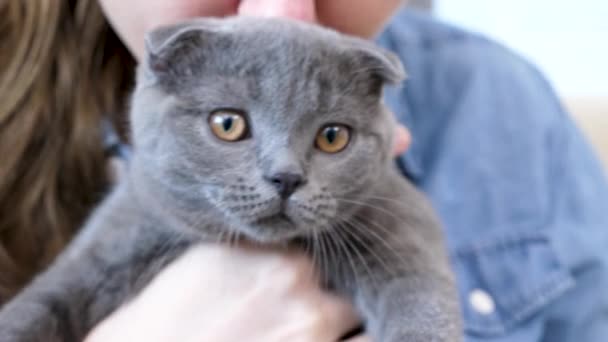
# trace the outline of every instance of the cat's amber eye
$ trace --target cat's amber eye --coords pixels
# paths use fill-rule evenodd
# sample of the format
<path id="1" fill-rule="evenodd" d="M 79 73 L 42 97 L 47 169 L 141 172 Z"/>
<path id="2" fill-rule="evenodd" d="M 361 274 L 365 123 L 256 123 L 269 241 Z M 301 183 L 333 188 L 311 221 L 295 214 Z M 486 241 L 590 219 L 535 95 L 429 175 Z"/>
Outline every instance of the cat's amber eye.
<path id="1" fill-rule="evenodd" d="M 209 123 L 212 131 L 216 136 L 222 140 L 232 142 L 241 140 L 247 137 L 248 131 L 248 126 L 245 117 L 240 113 L 236 111 L 224 110 L 218 110 L 211 114 L 209 118 Z"/>
<path id="2" fill-rule="evenodd" d="M 347 126 L 336 124 L 332 124 L 322 127 L 317 134 L 315 141 L 315 146 L 322 151 L 328 153 L 337 153 L 345 149 L 348 144 L 350 140 L 350 130 Z"/>

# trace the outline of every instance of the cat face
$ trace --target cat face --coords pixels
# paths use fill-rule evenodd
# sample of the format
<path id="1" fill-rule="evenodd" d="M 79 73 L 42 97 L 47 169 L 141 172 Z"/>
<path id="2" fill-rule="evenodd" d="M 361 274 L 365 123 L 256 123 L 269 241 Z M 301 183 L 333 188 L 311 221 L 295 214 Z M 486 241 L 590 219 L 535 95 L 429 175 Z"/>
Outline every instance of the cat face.
<path id="1" fill-rule="evenodd" d="M 400 63 L 391 55 L 366 42 L 311 25 L 276 19 L 233 18 L 224 20 L 204 19 L 158 30 L 148 36 L 148 55 L 141 67 L 136 91 L 133 98 L 132 120 L 135 157 L 133 162 L 151 187 L 163 197 L 173 199 L 163 204 L 184 215 L 195 216 L 200 209 L 213 210 L 231 230 L 263 242 L 281 241 L 327 229 L 347 218 L 360 204 L 360 199 L 390 162 L 393 121 L 380 102 L 383 83 L 399 81 L 403 74 Z"/>

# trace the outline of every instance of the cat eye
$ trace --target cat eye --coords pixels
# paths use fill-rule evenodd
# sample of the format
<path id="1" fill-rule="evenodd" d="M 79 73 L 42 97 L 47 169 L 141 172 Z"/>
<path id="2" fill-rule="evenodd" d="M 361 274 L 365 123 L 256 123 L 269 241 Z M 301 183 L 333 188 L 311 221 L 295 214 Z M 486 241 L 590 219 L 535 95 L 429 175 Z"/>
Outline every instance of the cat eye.
<path id="1" fill-rule="evenodd" d="M 209 118 L 209 123 L 212 131 L 219 139 L 230 142 L 233 142 L 241 140 L 247 137 L 248 131 L 248 126 L 244 115 L 236 111 L 226 110 L 219 110 L 212 113 Z"/>
<path id="2" fill-rule="evenodd" d="M 322 127 L 317 134 L 315 141 L 315 146 L 322 151 L 328 153 L 337 153 L 345 149 L 348 144 L 350 140 L 350 130 L 347 126 L 336 124 L 332 124 Z"/>

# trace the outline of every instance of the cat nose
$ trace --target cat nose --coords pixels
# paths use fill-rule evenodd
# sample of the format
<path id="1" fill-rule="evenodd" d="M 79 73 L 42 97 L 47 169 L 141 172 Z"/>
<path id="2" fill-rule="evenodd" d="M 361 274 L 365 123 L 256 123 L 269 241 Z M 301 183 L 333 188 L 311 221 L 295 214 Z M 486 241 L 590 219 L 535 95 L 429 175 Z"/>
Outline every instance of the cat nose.
<path id="1" fill-rule="evenodd" d="M 284 200 L 293 194 L 297 188 L 305 184 L 306 182 L 302 175 L 297 173 L 291 173 L 281 172 L 264 178 L 275 187 L 279 194 Z"/>

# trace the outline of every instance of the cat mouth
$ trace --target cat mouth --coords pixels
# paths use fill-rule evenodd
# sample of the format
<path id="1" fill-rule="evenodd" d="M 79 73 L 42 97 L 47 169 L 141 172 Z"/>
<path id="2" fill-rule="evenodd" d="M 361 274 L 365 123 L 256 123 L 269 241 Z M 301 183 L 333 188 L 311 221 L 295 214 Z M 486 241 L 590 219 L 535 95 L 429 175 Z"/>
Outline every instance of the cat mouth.
<path id="1" fill-rule="evenodd" d="M 263 243 L 283 243 L 292 239 L 300 234 L 298 227 L 294 220 L 285 213 L 280 211 L 270 215 L 258 218 L 249 225 L 247 229 L 247 236 L 252 240 Z"/>
<path id="2" fill-rule="evenodd" d="M 292 224 L 294 223 L 290 217 L 286 215 L 283 211 L 282 211 L 275 214 L 257 219 L 255 222 L 256 224 L 260 225 L 279 224 L 283 223 L 284 224 Z"/>

